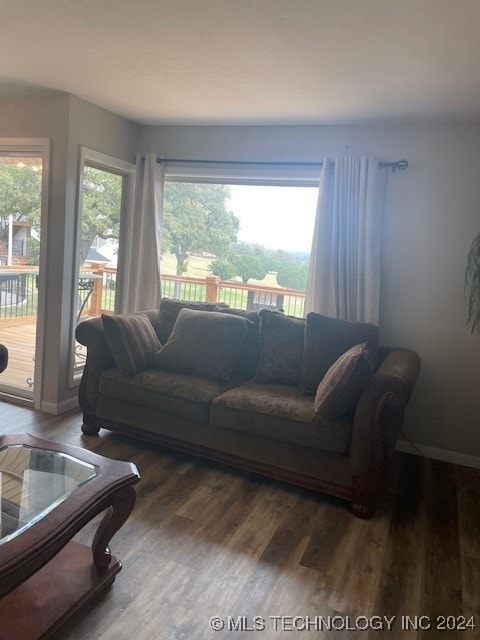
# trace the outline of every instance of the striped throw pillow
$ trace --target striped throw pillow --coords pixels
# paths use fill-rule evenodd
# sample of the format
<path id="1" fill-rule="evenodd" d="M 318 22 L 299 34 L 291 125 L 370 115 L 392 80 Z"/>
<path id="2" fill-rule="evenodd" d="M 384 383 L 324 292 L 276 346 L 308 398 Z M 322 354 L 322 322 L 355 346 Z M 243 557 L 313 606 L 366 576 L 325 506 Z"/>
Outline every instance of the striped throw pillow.
<path id="1" fill-rule="evenodd" d="M 119 315 L 111 316 L 103 314 L 102 321 L 108 344 L 117 365 L 124 376 L 131 376 L 153 365 L 155 354 L 162 346 L 148 317 L 144 314 L 132 315 Z"/>
<path id="2" fill-rule="evenodd" d="M 314 405 L 315 414 L 314 421 L 322 423 L 328 422 L 349 413 L 355 408 L 362 392 L 374 372 L 374 357 L 366 342 L 354 346 L 342 355 L 338 359 L 329 369 L 324 377 L 320 382 L 317 389 Z"/>

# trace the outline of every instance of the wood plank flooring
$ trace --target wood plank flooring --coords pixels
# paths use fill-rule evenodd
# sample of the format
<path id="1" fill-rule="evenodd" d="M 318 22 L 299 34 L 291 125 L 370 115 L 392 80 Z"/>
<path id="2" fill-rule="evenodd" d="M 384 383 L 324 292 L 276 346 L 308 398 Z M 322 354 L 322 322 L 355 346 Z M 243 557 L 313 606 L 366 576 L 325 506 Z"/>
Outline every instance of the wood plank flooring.
<path id="1" fill-rule="evenodd" d="M 387 489 L 380 498 L 374 520 L 364 521 L 352 517 L 343 502 L 223 466 L 133 441 L 102 430 L 98 439 L 80 435 L 81 414 L 55 417 L 0 402 L 0 433 L 26 432 L 48 439 L 82 446 L 107 456 L 136 462 L 141 475 L 134 512 L 112 542 L 112 551 L 125 565 L 111 589 L 75 617 L 68 627 L 55 636 L 57 640 L 191 640 L 259 637 L 263 639 L 292 638 L 338 640 L 377 639 L 406 640 L 480 638 L 480 472 L 396 453 Z M 476 630 L 436 630 L 436 616 L 458 616 L 474 617 Z M 389 632 L 385 621 L 383 630 L 340 629 L 344 626 L 355 627 L 357 616 L 396 616 Z M 211 631 L 208 620 L 213 616 L 230 617 L 245 630 Z M 429 616 L 431 629 L 402 629 L 401 616 Z M 95 527 L 93 522 L 76 539 L 89 543 Z M 335 628 L 319 630 L 320 616 L 334 624 Z M 265 630 L 255 633 L 244 628 L 255 626 L 254 615 Z M 310 631 L 294 630 L 310 618 Z M 289 616 L 282 620 L 271 616 Z M 366 619 L 359 618 L 360 628 Z"/>

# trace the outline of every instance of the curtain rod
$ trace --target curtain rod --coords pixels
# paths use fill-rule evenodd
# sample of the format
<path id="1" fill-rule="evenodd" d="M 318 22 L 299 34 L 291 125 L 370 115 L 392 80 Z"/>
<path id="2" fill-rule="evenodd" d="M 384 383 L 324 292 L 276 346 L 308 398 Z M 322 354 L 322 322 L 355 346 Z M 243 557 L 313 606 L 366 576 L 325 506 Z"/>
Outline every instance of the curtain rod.
<path id="1" fill-rule="evenodd" d="M 270 162 L 264 161 L 245 161 L 223 160 L 205 160 L 191 159 L 169 158 L 158 158 L 156 162 L 167 162 L 197 164 L 214 164 L 237 165 L 256 165 L 279 166 L 293 166 L 316 167 L 323 167 L 323 161 L 315 162 L 284 162 L 274 161 Z M 389 167 L 394 173 L 397 169 L 402 171 L 407 169 L 409 165 L 407 159 L 402 159 L 395 162 L 379 162 L 378 164 L 379 168 Z M 143 161 L 146 158 L 142 157 Z"/>

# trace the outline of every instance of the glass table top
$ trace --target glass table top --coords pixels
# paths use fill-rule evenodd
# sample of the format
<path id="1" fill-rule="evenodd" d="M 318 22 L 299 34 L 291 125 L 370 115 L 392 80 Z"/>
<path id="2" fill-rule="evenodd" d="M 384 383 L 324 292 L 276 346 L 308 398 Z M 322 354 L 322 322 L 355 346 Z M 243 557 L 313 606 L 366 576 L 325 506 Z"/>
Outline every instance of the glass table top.
<path id="1" fill-rule="evenodd" d="M 95 466 L 63 453 L 22 445 L 13 445 L 0 449 L 0 544 L 7 542 L 37 522 L 75 491 L 100 475 L 100 470 Z"/>

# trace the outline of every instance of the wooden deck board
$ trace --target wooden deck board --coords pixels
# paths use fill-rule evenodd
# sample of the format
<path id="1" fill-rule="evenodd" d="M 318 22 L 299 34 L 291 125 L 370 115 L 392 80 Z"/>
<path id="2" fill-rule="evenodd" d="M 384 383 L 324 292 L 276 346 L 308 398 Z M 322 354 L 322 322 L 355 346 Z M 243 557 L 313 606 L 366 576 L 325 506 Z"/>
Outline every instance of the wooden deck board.
<path id="1" fill-rule="evenodd" d="M 14 386 L 23 389 L 30 389 L 26 379 L 33 381 L 36 333 L 36 322 L 28 321 L 22 321 L 0 320 L 0 342 L 8 348 L 9 352 L 9 361 L 7 369 L 0 375 L 0 384 Z"/>
<path id="2" fill-rule="evenodd" d="M 18 320 L 6 319 L 0 319 L 0 343 L 4 344 L 9 350 L 9 361 L 7 369 L 0 376 L 0 392 L 4 385 L 16 387 L 22 390 L 28 390 L 34 388 L 28 384 L 27 380 L 33 382 L 34 377 L 35 357 L 36 331 L 36 321 L 19 318 Z M 85 359 L 78 358 L 77 363 L 82 365 Z"/>

